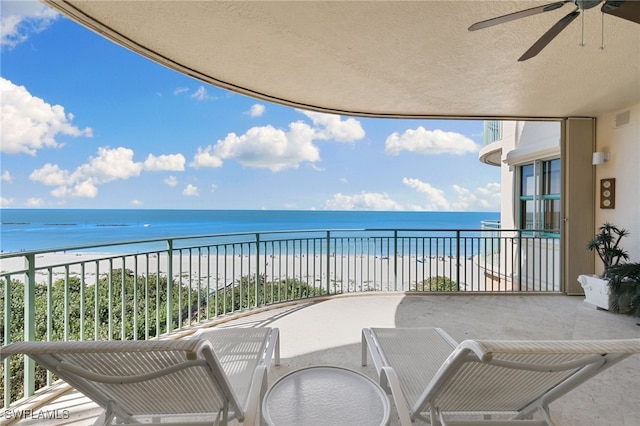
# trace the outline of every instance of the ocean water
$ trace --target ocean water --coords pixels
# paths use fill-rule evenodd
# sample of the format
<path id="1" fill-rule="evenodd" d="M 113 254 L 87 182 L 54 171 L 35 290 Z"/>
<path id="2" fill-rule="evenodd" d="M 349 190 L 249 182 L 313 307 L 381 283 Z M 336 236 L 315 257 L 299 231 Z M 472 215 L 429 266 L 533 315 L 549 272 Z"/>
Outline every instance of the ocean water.
<path id="1" fill-rule="evenodd" d="M 287 230 L 409 229 L 479 229 L 483 220 L 499 220 L 499 212 L 431 212 L 329 211 L 212 210 L 150 210 L 108 209 L 0 209 L 0 249 L 4 252 L 13 252 L 25 250 L 60 249 L 74 246 L 171 237 L 180 237 L 242 232 L 257 232 Z"/>

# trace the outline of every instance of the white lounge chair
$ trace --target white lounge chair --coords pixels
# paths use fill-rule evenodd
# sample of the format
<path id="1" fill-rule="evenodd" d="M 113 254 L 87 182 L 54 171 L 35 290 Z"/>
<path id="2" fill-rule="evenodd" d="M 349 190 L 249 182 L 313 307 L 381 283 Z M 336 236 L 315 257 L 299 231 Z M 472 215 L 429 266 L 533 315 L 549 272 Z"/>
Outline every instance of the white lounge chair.
<path id="1" fill-rule="evenodd" d="M 518 425 L 523 424 L 552 425 L 548 404 L 609 367 L 635 353 L 640 353 L 640 339 L 577 341 L 512 341 L 466 340 L 458 345 L 444 330 L 437 328 L 365 328 L 362 333 L 362 365 L 367 365 L 367 351 L 371 354 L 383 388 L 392 395 L 402 425 L 409 425 L 416 419 L 424 420 L 433 425 L 460 425 L 483 424 Z M 532 416 L 538 410 L 541 419 L 532 420 Z M 461 419 L 469 419 L 468 415 L 478 416 L 474 421 Z"/>
<path id="2" fill-rule="evenodd" d="M 259 408 L 267 387 L 267 373 L 275 353 L 275 364 L 279 365 L 279 333 L 277 328 L 231 328 L 202 330 L 185 340 L 51 342 L 18 342 L 1 348 L 0 360 L 12 354 L 26 354 L 104 408 L 104 412 L 94 424 L 110 424 L 114 419 L 120 424 L 133 424 L 142 421 L 166 424 L 226 424 L 231 418 L 250 425 L 260 420 Z"/>

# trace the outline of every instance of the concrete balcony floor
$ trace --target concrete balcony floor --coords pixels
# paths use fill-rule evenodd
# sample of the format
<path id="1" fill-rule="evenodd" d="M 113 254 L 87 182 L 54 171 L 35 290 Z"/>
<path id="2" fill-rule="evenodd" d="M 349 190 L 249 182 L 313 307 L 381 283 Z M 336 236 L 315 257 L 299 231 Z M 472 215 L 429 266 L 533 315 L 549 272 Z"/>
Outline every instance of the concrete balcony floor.
<path id="1" fill-rule="evenodd" d="M 457 341 L 473 338 L 488 339 L 607 339 L 640 337 L 640 319 L 608 313 L 584 303 L 582 297 L 554 295 L 427 295 L 367 293 L 353 296 L 341 296 L 261 310 L 251 314 L 217 320 L 213 325 L 220 327 L 279 327 L 281 337 L 281 367 L 272 366 L 269 377 L 269 384 L 293 370 L 314 365 L 331 365 L 349 368 L 378 380 L 371 362 L 366 368 L 360 365 L 361 328 L 369 327 L 442 327 Z M 640 356 L 636 355 L 623 361 L 551 404 L 552 416 L 558 425 L 597 425 L 636 426 L 640 424 Z M 40 408 L 44 410 L 66 410 L 70 418 L 57 421 L 30 419 L 16 422 L 21 425 L 34 424 L 81 425 L 92 424 L 101 409 L 73 390 L 64 393 Z M 392 404 L 392 425 L 398 424 Z"/>

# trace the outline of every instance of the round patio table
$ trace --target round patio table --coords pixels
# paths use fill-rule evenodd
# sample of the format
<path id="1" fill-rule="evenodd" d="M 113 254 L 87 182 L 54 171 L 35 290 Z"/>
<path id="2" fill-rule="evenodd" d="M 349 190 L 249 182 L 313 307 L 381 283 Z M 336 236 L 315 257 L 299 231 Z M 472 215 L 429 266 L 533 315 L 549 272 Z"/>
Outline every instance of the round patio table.
<path id="1" fill-rule="evenodd" d="M 371 379 L 355 371 L 339 367 L 327 366 L 316 366 L 296 370 L 280 378 L 266 393 L 262 406 L 262 414 L 266 423 L 275 426 L 299 426 L 376 425 L 385 425 L 389 424 L 390 408 L 389 401 L 383 389 Z"/>

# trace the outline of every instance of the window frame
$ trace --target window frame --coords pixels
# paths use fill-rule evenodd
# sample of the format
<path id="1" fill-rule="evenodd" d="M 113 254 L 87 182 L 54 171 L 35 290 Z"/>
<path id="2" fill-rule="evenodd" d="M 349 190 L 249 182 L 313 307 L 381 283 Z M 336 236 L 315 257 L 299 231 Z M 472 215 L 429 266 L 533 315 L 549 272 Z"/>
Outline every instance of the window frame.
<path id="1" fill-rule="evenodd" d="M 545 193 L 545 190 L 557 187 L 561 192 L 561 161 L 559 156 L 554 158 L 539 159 L 518 166 L 517 183 L 518 193 L 517 197 L 518 201 L 517 207 L 519 228 L 523 231 L 523 234 L 544 236 L 554 238 L 560 238 L 561 202 L 561 193 Z M 557 228 L 547 228 L 548 219 L 547 215 L 549 211 L 556 216 Z M 533 217 L 530 228 L 527 220 L 527 204 L 532 202 L 533 208 Z M 533 179 L 532 195 L 525 191 L 526 180 L 530 175 Z M 531 174 L 527 174 L 526 178 L 522 175 L 529 165 L 533 169 Z M 556 204 L 558 200 L 556 209 L 547 210 L 548 203 Z M 557 168 L 553 168 L 556 161 Z M 557 178 L 557 183 L 552 181 Z"/>

